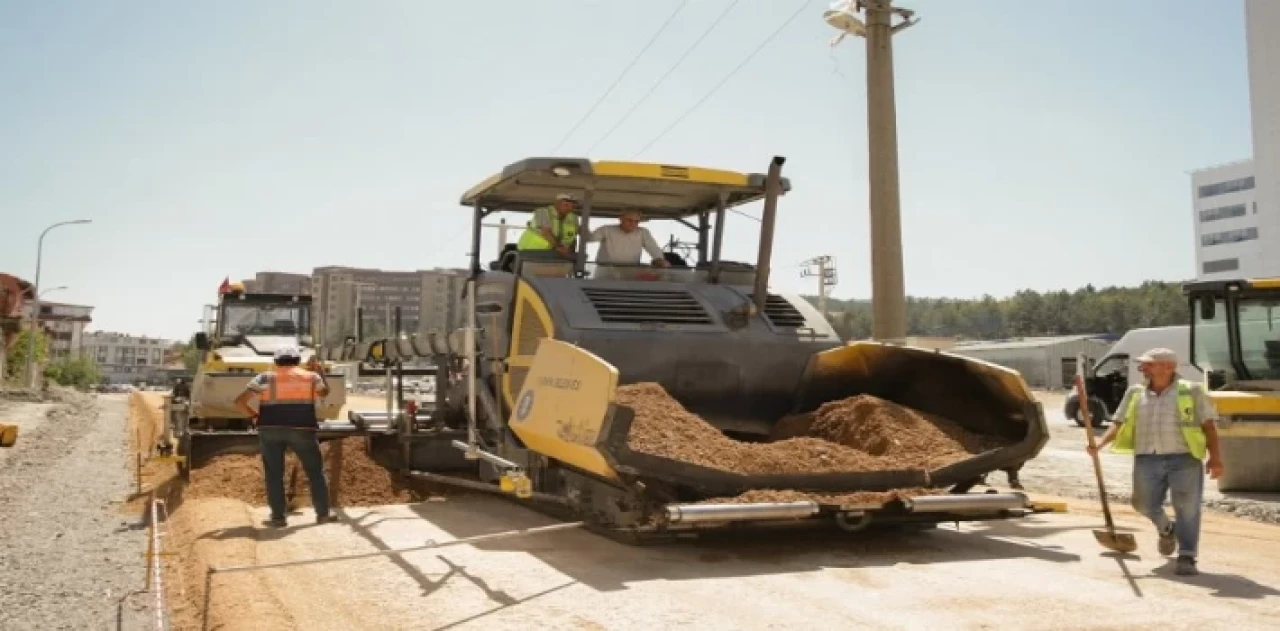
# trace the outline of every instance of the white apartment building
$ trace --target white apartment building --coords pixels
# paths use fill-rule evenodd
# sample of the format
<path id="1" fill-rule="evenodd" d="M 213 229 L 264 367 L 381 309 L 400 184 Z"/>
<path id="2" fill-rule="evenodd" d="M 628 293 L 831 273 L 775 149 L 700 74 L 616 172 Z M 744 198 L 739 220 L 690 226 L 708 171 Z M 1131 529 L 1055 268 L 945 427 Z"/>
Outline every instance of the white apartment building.
<path id="1" fill-rule="evenodd" d="M 131 384 L 141 382 L 158 383 L 164 381 L 163 372 L 167 352 L 173 345 L 173 341 L 162 339 L 108 332 L 89 332 L 83 336 L 83 353 L 91 359 L 95 360 L 106 382 L 117 384 Z"/>
<path id="2" fill-rule="evenodd" d="M 1275 0 L 1244 0 L 1252 133 L 1252 159 L 1196 171 L 1191 174 L 1196 246 L 1197 278 L 1203 280 L 1267 276 L 1280 276 L 1280 37 L 1280 3 Z"/>
<path id="3" fill-rule="evenodd" d="M 1256 185 L 1253 161 L 1246 160 L 1225 165 L 1199 170 L 1192 173 L 1193 222 L 1195 227 L 1197 279 L 1206 280 L 1258 276 L 1265 267 L 1263 259 L 1263 242 L 1260 238 L 1258 207 L 1255 197 Z M 1271 233 L 1274 240 L 1277 233 Z"/>

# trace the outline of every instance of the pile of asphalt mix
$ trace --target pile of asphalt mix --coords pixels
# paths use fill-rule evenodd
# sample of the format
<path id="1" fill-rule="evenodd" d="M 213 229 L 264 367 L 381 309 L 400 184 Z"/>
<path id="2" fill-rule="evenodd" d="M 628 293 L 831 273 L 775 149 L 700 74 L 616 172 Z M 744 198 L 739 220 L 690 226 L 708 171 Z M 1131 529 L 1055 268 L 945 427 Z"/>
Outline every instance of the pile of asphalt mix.
<path id="1" fill-rule="evenodd" d="M 968 432 L 947 419 L 925 415 L 905 407 L 872 396 L 861 395 L 824 404 L 814 412 L 785 417 L 776 424 L 771 443 L 740 442 L 726 436 L 709 423 L 688 411 L 657 383 L 642 383 L 620 387 L 617 401 L 636 411 L 628 441 L 630 448 L 638 452 L 746 475 L 828 473 L 931 469 L 951 464 L 996 445 L 1000 441 Z"/>
<path id="2" fill-rule="evenodd" d="M 411 503 L 446 494 L 446 490 L 398 475 L 375 462 L 368 453 L 365 439 L 354 437 L 323 442 L 321 446 L 329 488 L 331 504 L 336 507 L 349 506 L 370 506 Z M 192 470 L 190 483 L 184 491 L 184 497 L 197 498 L 221 497 L 235 499 L 257 506 L 266 505 L 265 482 L 260 454 L 226 454 L 212 458 L 202 466 Z M 290 451 L 286 456 L 285 491 L 293 496 L 291 507 L 311 506 L 310 485 L 300 462 Z"/>

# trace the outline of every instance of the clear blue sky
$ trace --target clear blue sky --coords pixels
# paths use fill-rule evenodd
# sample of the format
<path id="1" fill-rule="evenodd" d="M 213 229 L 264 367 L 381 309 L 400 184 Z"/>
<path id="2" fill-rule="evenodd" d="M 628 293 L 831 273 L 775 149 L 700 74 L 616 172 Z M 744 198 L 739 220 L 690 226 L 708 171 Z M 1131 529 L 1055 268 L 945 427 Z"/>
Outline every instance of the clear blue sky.
<path id="1" fill-rule="evenodd" d="M 0 270 L 32 278 L 39 230 L 53 221 L 90 217 L 95 223 L 58 229 L 46 241 L 43 286 L 70 285 L 48 298 L 96 306 L 94 328 L 186 338 L 223 277 L 242 278 L 260 270 L 307 272 L 320 264 L 412 269 L 465 264 L 467 211 L 456 205 L 462 191 L 508 162 L 549 152 L 679 4 L 678 0 L 401 1 L 41 2 L 0 2 Z M 961 297 L 1194 276 L 1189 170 L 1250 156 L 1243 8 L 1238 0 L 1041 0 L 899 0 L 923 21 L 895 39 L 907 287 L 912 295 Z M 863 51 L 859 38 L 828 49 L 834 31 L 820 19 L 827 2 L 815 0 L 758 57 L 641 159 L 761 172 L 773 154 L 784 155 L 795 190 L 784 199 L 775 255 L 777 288 L 809 291 L 793 264 L 818 254 L 838 257 L 841 297 L 869 295 Z M 590 157 L 627 159 L 686 110 L 797 9 L 798 0 L 744 0 L 672 77 Z M 611 96 L 559 152 L 582 155 L 710 24 L 730 0 L 693 0 Z M 732 215 L 727 256 L 753 257 L 757 223 Z"/>

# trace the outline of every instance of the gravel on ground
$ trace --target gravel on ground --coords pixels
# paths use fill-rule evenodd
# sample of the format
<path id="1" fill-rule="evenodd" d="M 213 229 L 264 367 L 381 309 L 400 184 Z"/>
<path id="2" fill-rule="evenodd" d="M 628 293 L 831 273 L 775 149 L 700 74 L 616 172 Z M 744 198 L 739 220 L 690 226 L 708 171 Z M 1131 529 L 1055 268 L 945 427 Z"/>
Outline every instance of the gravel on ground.
<path id="1" fill-rule="evenodd" d="M 0 463 L 0 503 L 5 513 L 0 522 L 0 539 L 6 550 L 0 557 L 0 609 L 4 629 L 138 629 L 155 627 L 148 594 L 144 593 L 147 526 L 121 508 L 133 487 L 126 435 L 127 408 L 124 396 L 60 395 L 61 403 L 53 406 L 9 401 L 4 409 L 4 417 L 35 428 L 19 437 L 19 447 Z"/>

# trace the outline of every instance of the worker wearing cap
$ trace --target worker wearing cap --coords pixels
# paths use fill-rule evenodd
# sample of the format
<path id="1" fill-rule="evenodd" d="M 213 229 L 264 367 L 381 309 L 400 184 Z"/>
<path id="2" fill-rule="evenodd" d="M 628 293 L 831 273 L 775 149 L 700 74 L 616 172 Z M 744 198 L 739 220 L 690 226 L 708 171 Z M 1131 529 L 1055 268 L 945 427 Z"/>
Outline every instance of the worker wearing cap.
<path id="1" fill-rule="evenodd" d="M 258 374 L 236 400 L 236 405 L 250 416 L 258 430 L 268 502 L 271 512 L 268 525 L 278 528 L 286 526 L 286 504 L 284 484 L 285 451 L 291 448 L 301 462 L 308 479 L 318 524 L 337 520 L 330 511 L 328 489 L 316 433 L 318 426 L 315 407 L 318 399 L 328 394 L 329 389 L 322 374 L 301 368 L 301 351 L 292 345 L 276 349 L 274 360 L 275 368 L 271 371 Z M 259 401 L 259 410 L 255 410 L 247 403 L 256 396 Z"/>
<path id="2" fill-rule="evenodd" d="M 626 210 L 621 214 L 619 224 L 603 226 L 592 231 L 586 239 L 590 242 L 597 242 L 601 244 L 597 253 L 597 263 L 609 265 L 636 265 L 640 263 L 642 250 L 650 255 L 652 264 L 659 267 L 667 267 L 671 264 L 666 259 L 661 248 L 648 230 L 640 225 L 642 214 L 639 210 Z"/>
<path id="3" fill-rule="evenodd" d="M 1201 384 L 1182 379 L 1177 375 L 1178 357 L 1172 350 L 1157 347 L 1137 358 L 1147 383 L 1131 386 L 1116 409 L 1114 422 L 1097 444 L 1098 449 L 1114 441 L 1113 453 L 1134 454 L 1132 506 L 1155 524 L 1159 538 L 1158 551 L 1165 556 L 1178 552 L 1176 571 L 1177 575 L 1195 575 L 1205 469 L 1216 480 L 1224 471 L 1214 420 L 1216 413 Z M 1162 507 L 1167 494 L 1171 497 L 1175 518 L 1171 522 Z M 1208 455 L 1207 465 L 1201 463 Z"/>
<path id="4" fill-rule="evenodd" d="M 553 205 L 536 208 L 517 245 L 519 251 L 542 251 L 553 250 L 566 258 L 571 258 L 573 253 L 572 247 L 578 231 L 578 218 L 575 211 L 579 204 L 573 195 L 562 193 L 557 196 Z"/>

